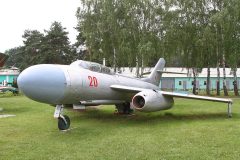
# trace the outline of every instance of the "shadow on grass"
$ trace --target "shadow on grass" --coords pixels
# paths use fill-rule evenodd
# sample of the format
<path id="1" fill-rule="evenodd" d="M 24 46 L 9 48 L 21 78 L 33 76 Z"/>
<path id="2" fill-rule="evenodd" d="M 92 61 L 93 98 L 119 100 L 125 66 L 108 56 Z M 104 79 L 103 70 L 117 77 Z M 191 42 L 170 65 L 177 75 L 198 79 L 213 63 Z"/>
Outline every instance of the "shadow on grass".
<path id="1" fill-rule="evenodd" d="M 9 108 L 7 107 L 9 106 L 4 106 L 0 108 L 3 108 L 3 111 L 1 113 L 7 114 L 5 113 L 11 114 L 9 113 L 13 114 L 17 114 L 26 112 L 30 112 L 28 111 L 30 110 L 24 107 Z"/>
<path id="2" fill-rule="evenodd" d="M 196 121 L 215 120 L 223 120 L 228 118 L 227 113 L 222 113 L 224 112 L 218 113 L 190 113 L 186 114 L 180 113 L 165 112 L 159 113 L 140 113 L 138 112 L 133 115 L 116 115 L 108 111 L 100 110 L 89 110 L 81 114 L 81 118 L 86 119 L 93 120 L 91 119 L 96 120 L 108 123 L 114 123 L 123 122 L 136 124 L 137 121 L 138 125 L 140 123 L 150 123 L 148 122 L 154 123 L 171 122 L 192 121 Z M 239 118 L 237 115 L 233 114 L 233 119 Z"/>
<path id="3" fill-rule="evenodd" d="M 1 112 L 6 113 L 17 114 L 21 113 L 34 112 L 39 112 L 41 113 L 44 108 L 45 105 L 44 104 L 41 106 L 33 104 L 20 104 L 16 103 L 14 104 L 8 104 L 10 105 L 6 104 L 0 106 L 1 109 L 2 107 L 3 111 Z"/>

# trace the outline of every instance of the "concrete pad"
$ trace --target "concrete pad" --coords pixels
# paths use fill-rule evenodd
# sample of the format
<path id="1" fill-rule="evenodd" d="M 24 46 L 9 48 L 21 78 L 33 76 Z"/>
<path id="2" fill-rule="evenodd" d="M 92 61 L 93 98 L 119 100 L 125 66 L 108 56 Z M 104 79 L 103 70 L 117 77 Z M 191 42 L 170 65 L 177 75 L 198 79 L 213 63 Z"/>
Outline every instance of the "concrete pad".
<path id="1" fill-rule="evenodd" d="M 13 117 L 17 115 L 0 115 L 0 119 L 1 118 Z"/>

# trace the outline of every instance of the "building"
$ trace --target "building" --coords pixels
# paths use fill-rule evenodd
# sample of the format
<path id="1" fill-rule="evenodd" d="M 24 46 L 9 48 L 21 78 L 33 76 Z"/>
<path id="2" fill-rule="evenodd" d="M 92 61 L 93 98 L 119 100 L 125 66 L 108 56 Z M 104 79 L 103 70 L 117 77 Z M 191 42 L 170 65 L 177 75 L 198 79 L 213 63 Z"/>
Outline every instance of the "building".
<path id="1" fill-rule="evenodd" d="M 11 69 L 7 69 L 1 68 L 2 66 L 3 67 L 8 58 L 8 56 L 2 53 L 0 53 L 0 81 L 0 86 L 7 86 L 8 84 L 12 84 L 14 79 L 19 75 L 19 69 L 14 67 L 10 68 Z"/>
<path id="2" fill-rule="evenodd" d="M 14 79 L 15 77 L 16 79 L 19 74 L 19 70 L 16 68 L 12 68 L 10 69 L 0 69 L 0 86 L 5 86 L 9 84 L 12 84 Z"/>
<path id="3" fill-rule="evenodd" d="M 192 90 L 193 88 L 193 80 L 194 80 L 192 71 L 191 69 L 183 68 L 179 68 L 168 67 L 164 68 L 164 71 L 172 72 L 187 73 L 185 74 L 163 74 L 160 82 L 159 87 L 164 90 Z M 201 72 L 197 74 L 196 81 L 197 89 L 201 90 L 205 90 L 206 88 L 207 74 L 207 68 L 203 68 Z M 231 68 L 226 68 L 226 85 L 228 90 L 233 90 L 233 85 L 234 77 Z M 210 77 L 211 75 L 210 82 L 210 89 L 212 90 L 216 90 L 217 82 L 217 69 L 215 68 L 211 68 L 210 71 Z M 127 76 L 135 76 L 136 74 L 136 68 L 120 68 L 119 71 L 123 74 Z M 220 68 L 220 89 L 223 89 L 223 68 Z M 154 68 L 145 68 L 143 72 L 143 73 L 148 72 L 149 72 Z M 237 71 L 237 77 L 240 77 L 240 67 Z M 237 82 L 238 89 L 240 82 L 240 78 Z"/>
<path id="4" fill-rule="evenodd" d="M 193 88 L 193 83 L 194 77 L 193 79 L 192 69 L 188 70 L 185 68 L 166 68 L 167 71 L 172 72 L 180 72 L 189 73 L 187 74 L 164 74 L 160 84 L 160 87 L 163 89 L 182 90 L 192 90 Z M 197 74 L 196 81 L 196 87 L 199 89 L 204 90 L 206 89 L 207 79 L 207 68 L 203 68 L 201 72 Z M 216 90 L 217 86 L 217 69 L 215 68 L 210 68 L 210 89 L 212 90 Z M 228 90 L 233 90 L 233 84 L 234 78 L 232 70 L 230 68 L 226 68 L 226 86 Z M 220 68 L 220 89 L 223 89 L 223 68 Z M 240 69 L 238 69 L 237 73 L 237 77 L 240 77 Z M 238 79 L 237 83 L 238 89 L 239 87 L 240 81 Z"/>

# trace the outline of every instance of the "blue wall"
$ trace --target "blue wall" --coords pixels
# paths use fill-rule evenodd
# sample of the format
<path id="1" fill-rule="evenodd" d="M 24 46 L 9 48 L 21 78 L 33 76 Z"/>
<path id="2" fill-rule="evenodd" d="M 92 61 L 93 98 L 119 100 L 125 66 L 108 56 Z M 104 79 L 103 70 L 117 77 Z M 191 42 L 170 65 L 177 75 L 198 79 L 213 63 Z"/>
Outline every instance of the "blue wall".
<path id="1" fill-rule="evenodd" d="M 7 83 L 8 81 L 8 83 L 12 83 L 14 78 L 18 77 L 16 76 L 18 75 L 0 75 L 0 85 L 1 85 L 3 81 L 8 79 Z"/>
<path id="2" fill-rule="evenodd" d="M 168 85 L 162 86 L 161 82 L 159 86 L 163 88 L 161 89 L 181 90 L 191 90 L 193 87 L 192 83 L 193 79 L 194 78 L 184 77 L 177 77 L 175 78 L 170 78 L 172 79 L 174 79 L 174 83 L 170 82 L 168 82 L 172 84 L 173 85 Z M 202 89 L 206 89 L 206 85 L 205 84 L 207 80 L 207 78 L 197 77 L 197 88 Z M 226 78 L 226 83 L 227 87 L 229 90 L 233 90 L 233 83 L 234 79 L 232 78 Z M 215 78 L 210 78 L 210 88 L 211 90 L 215 90 L 216 88 L 216 84 L 217 78 L 213 77 Z M 220 89 L 223 89 L 223 78 L 221 78 L 220 81 Z M 168 80 L 169 78 L 167 77 L 162 77 L 161 81 L 163 81 L 164 79 L 166 84 L 166 80 Z M 238 80 L 238 87 L 239 89 L 240 80 Z M 169 86 L 174 86 L 174 88 L 169 88 Z"/>

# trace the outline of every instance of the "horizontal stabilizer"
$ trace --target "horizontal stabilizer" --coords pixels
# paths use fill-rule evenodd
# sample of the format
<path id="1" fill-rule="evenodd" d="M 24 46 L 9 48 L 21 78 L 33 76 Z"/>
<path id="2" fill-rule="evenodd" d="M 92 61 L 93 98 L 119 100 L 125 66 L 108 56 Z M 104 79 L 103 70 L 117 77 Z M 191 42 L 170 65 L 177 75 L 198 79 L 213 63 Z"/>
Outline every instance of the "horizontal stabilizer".
<path id="1" fill-rule="evenodd" d="M 151 73 L 152 72 L 145 72 L 140 75 L 142 76 L 143 75 L 147 75 Z"/>
<path id="2" fill-rule="evenodd" d="M 157 72 L 169 74 L 186 74 L 188 73 L 177 72 L 173 72 L 165 71 L 157 70 Z"/>
<path id="3" fill-rule="evenodd" d="M 187 75 L 189 73 L 175 72 L 165 71 L 157 70 L 158 73 L 167 74 L 183 74 Z M 150 74 L 152 72 L 145 72 L 141 74 L 141 76 Z"/>

